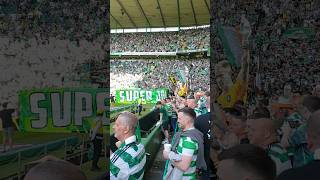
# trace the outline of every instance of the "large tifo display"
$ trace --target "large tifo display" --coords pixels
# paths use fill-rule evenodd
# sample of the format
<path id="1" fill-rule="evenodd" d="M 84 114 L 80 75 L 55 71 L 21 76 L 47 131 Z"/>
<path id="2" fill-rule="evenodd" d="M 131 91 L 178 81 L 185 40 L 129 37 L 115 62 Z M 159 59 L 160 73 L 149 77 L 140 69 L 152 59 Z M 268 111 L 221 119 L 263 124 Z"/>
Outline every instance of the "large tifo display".
<path id="1" fill-rule="evenodd" d="M 19 97 L 20 105 L 20 130 L 32 132 L 82 132 L 87 133 L 96 126 L 97 116 L 98 111 L 102 111 L 103 113 L 102 119 L 103 123 L 104 132 L 108 132 L 110 122 L 107 116 L 107 107 L 109 90 L 108 92 L 107 89 L 97 88 L 93 89 L 87 88 L 66 88 L 62 89 L 53 89 L 31 90 L 26 90 L 20 91 Z"/>
<path id="2" fill-rule="evenodd" d="M 168 95 L 168 89 L 162 88 L 164 89 L 154 89 L 150 90 L 138 89 L 116 90 L 116 102 L 120 104 L 129 104 L 136 103 L 140 101 L 142 102 L 142 104 L 156 103 L 156 102 L 166 98 Z"/>

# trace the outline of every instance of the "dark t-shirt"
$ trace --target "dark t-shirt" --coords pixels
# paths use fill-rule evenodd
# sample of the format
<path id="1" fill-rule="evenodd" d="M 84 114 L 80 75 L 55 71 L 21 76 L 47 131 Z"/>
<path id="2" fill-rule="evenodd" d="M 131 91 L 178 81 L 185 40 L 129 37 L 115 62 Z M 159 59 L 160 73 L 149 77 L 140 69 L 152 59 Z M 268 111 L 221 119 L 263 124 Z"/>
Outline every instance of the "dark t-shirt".
<path id="1" fill-rule="evenodd" d="M 319 180 L 320 178 L 320 170 L 319 172 L 320 166 L 320 160 L 315 160 L 304 166 L 297 168 L 287 170 L 283 172 L 278 176 L 277 180 L 301 180 L 305 179 L 312 180 Z"/>
<path id="2" fill-rule="evenodd" d="M 248 138 L 244 138 L 240 140 L 240 144 L 250 144 L 249 139 Z"/>
<path id="3" fill-rule="evenodd" d="M 209 157 L 210 153 L 210 143 L 209 136 L 211 127 L 210 118 L 210 112 L 207 113 L 202 115 L 201 115 L 197 117 L 194 123 L 194 127 L 199 130 L 199 131 L 203 133 L 204 145 L 204 155 L 205 159 L 208 169 L 212 169 L 211 166 L 210 159 L 205 157 Z"/>
<path id="4" fill-rule="evenodd" d="M 2 121 L 2 126 L 3 128 L 14 127 L 14 125 L 12 119 L 12 113 L 16 110 L 12 109 L 4 109 L 0 111 L 0 117 Z"/>
<path id="5" fill-rule="evenodd" d="M 206 147 L 210 147 L 208 134 L 211 127 L 210 122 L 210 113 L 206 113 L 206 114 L 201 115 L 197 117 L 194 123 L 194 127 L 199 130 L 199 131 L 203 133 L 204 145 Z"/>

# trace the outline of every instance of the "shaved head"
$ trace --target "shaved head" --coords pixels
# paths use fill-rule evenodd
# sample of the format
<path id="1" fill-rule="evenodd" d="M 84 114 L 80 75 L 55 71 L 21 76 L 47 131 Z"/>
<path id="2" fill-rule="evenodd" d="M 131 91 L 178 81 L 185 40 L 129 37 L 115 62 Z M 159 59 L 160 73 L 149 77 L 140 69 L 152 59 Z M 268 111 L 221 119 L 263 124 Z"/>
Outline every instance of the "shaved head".
<path id="1" fill-rule="evenodd" d="M 76 166 L 68 162 L 64 161 L 45 161 L 35 166 L 29 170 L 24 179 L 25 180 L 44 180 L 42 179 L 49 180 L 85 180 L 87 179 L 84 173 Z"/>
<path id="2" fill-rule="evenodd" d="M 259 118 L 255 119 L 249 119 L 247 122 L 247 126 L 248 138 L 251 144 L 253 144 L 259 146 L 263 148 L 267 145 L 271 143 L 276 140 L 277 134 L 276 127 L 274 121 L 269 118 Z"/>
<path id="3" fill-rule="evenodd" d="M 252 119 L 252 123 L 256 125 L 259 129 L 263 129 L 269 132 L 276 132 L 276 128 L 274 123 L 273 120 L 272 120 L 269 118 L 259 118 L 257 119 Z"/>

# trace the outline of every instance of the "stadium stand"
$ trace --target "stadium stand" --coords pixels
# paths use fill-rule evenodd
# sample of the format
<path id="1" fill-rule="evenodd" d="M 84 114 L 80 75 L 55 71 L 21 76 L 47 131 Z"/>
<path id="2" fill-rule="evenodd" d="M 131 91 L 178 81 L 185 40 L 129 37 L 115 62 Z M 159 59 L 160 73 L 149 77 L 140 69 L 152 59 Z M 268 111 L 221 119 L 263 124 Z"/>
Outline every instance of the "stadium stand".
<path id="1" fill-rule="evenodd" d="M 183 30 L 176 32 L 166 32 L 132 33 L 111 33 L 111 46 L 110 48 L 111 52 L 173 52 L 187 50 L 194 50 L 209 49 L 209 43 L 210 39 L 209 34 L 209 28 L 198 28 L 200 29 Z"/>
<path id="2" fill-rule="evenodd" d="M 210 65 L 208 59 L 194 59 L 188 60 L 166 59 L 148 59 L 142 60 L 132 59 L 130 60 L 111 60 L 110 68 L 111 74 L 110 73 L 111 79 L 111 93 L 114 94 L 116 89 L 131 88 L 142 88 L 146 89 L 155 88 L 165 87 L 171 89 L 173 92 L 174 90 L 173 86 L 169 79 L 169 74 L 175 74 L 178 68 L 184 70 L 184 66 L 188 68 L 191 81 L 190 90 L 193 91 L 197 91 L 201 90 L 204 91 L 209 89 L 209 80 L 208 75 L 211 73 L 207 70 Z"/>
<path id="3" fill-rule="evenodd" d="M 0 2 L 0 69 L 1 73 L 0 82 L 0 104 L 8 102 L 10 108 L 16 109 L 16 113 L 14 119 L 19 119 L 19 92 L 22 90 L 60 88 L 89 87 L 104 87 L 108 84 L 107 77 L 107 62 L 105 61 L 107 50 L 109 46 L 106 40 L 106 34 L 109 30 L 109 26 L 106 17 L 108 13 L 108 2 L 83 0 L 79 1 L 50 1 L 46 0 L 38 1 L 30 1 L 28 0 L 16 1 L 5 0 Z M 82 141 L 79 143 L 74 143 L 79 141 L 78 137 L 64 141 L 63 139 L 51 142 L 49 137 L 46 144 L 36 144 L 40 137 L 31 137 L 28 133 L 24 132 L 25 138 L 35 138 L 34 142 L 31 147 L 18 149 L 0 154 L 1 167 L 4 171 L 0 172 L 0 179 L 5 178 L 21 178 L 27 169 L 23 171 L 23 166 L 30 161 L 43 155 L 59 151 L 58 158 L 65 158 L 61 155 L 61 151 L 68 150 L 85 146 Z M 21 132 L 15 132 L 13 137 L 16 137 Z M 82 163 L 88 161 L 88 158 L 84 158 Z M 20 158 L 19 164 L 14 162 Z M 54 138 L 57 135 L 50 135 Z M 9 171 L 2 174 L 9 169 Z"/>
<path id="4" fill-rule="evenodd" d="M 226 32 L 224 27 L 233 27 L 236 31 L 242 28 L 240 24 L 242 14 L 249 21 L 252 32 L 247 45 L 241 47 L 248 50 L 250 55 L 249 62 L 250 62 L 247 98 L 246 100 L 240 99 L 230 107 L 225 108 L 221 102 L 219 105 L 219 98 L 223 97 L 225 91 L 214 82 L 211 87 L 219 93 L 214 93 L 215 120 L 212 130 L 214 139 L 210 153 L 211 160 L 217 165 L 216 155 L 222 151 L 243 144 L 253 144 L 263 149 L 275 163 L 277 175 L 282 174 L 292 174 L 300 168 L 302 173 L 307 173 L 308 166 L 315 164 L 318 160 L 316 148 L 312 148 L 311 138 L 304 136 L 313 128 L 306 129 L 309 123 L 309 117 L 320 107 L 318 95 L 315 88 L 319 85 L 320 68 L 319 63 L 319 49 L 320 45 L 318 39 L 320 35 L 319 30 L 319 2 L 311 0 L 285 1 L 279 2 L 271 1 L 265 2 L 233 1 L 214 4 L 220 10 L 212 12 L 215 18 L 211 23 L 213 31 L 211 45 L 215 64 L 226 59 L 231 65 L 231 75 L 233 82 L 237 82 L 236 77 L 243 68 L 232 64 L 232 58 L 226 48 L 231 46 L 222 38 L 221 31 Z M 262 132 L 262 129 L 269 134 L 269 138 L 264 138 L 254 132 Z M 225 178 L 221 173 L 219 178 Z M 238 154 L 235 150 L 233 155 Z M 280 175 L 281 179 L 286 176 Z M 228 92 L 232 93 L 232 89 Z"/>

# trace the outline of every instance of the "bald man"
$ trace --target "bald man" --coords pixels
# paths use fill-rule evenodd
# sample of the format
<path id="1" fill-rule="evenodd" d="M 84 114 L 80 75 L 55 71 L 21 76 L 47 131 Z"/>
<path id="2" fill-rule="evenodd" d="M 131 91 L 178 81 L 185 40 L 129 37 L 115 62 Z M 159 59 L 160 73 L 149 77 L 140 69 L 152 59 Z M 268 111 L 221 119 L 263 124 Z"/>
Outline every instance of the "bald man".
<path id="1" fill-rule="evenodd" d="M 123 180 L 132 179 L 139 179 L 139 180 L 143 179 L 144 171 L 144 167 L 146 162 L 146 158 L 144 146 L 138 142 L 135 135 L 135 131 L 138 121 L 137 117 L 133 113 L 127 112 L 121 112 L 117 118 L 113 127 L 114 132 L 114 136 L 121 142 L 118 149 L 110 156 L 110 179 L 119 179 Z"/>
<path id="2" fill-rule="evenodd" d="M 49 180 L 85 180 L 87 179 L 84 173 L 76 166 L 68 162 L 61 160 L 55 159 L 57 160 L 52 159 L 54 160 L 45 160 L 42 162 L 38 164 L 29 170 L 24 179 L 25 180 L 44 180 L 42 179 Z"/>
<path id="3" fill-rule="evenodd" d="M 301 167 L 289 170 L 286 171 L 279 175 L 280 176 L 276 179 L 279 180 L 298 180 L 302 179 L 315 180 L 319 180 L 320 178 L 320 170 L 319 172 L 320 166 L 320 110 L 319 110 L 314 113 L 311 116 L 307 122 L 307 141 L 309 150 L 313 153 L 313 156 L 314 160 L 306 165 Z"/>
<path id="4" fill-rule="evenodd" d="M 276 128 L 274 123 L 271 119 L 266 116 L 262 114 L 256 114 L 256 115 L 250 118 L 247 122 L 247 128 L 249 143 L 260 147 L 264 149 L 275 163 L 277 171 L 277 175 L 286 170 L 292 167 L 288 156 L 286 151 L 278 141 Z"/>

